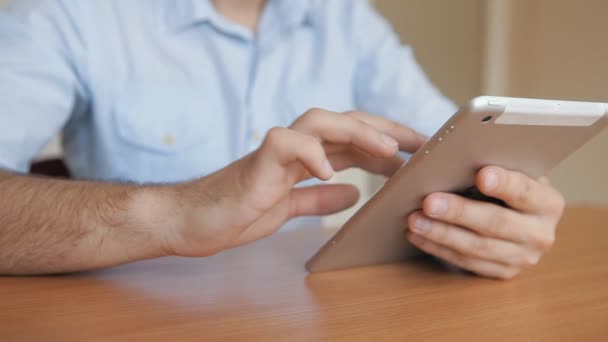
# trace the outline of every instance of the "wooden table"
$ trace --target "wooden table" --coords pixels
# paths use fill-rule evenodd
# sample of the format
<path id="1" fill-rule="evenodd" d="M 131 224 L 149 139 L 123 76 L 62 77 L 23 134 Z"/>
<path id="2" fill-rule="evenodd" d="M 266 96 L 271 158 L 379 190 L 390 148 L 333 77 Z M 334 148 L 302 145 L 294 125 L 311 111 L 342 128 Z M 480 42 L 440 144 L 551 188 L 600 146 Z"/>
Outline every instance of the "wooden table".
<path id="1" fill-rule="evenodd" d="M 424 259 L 395 264 L 310 275 L 303 269 L 304 262 L 330 235 L 331 231 L 320 229 L 288 231 L 248 246 L 205 259 L 168 258 L 137 263 L 102 271 L 66 276 L 18 278 L 0 278 L 0 341 L 95 340 L 193 340 L 288 341 L 351 340 L 374 341 L 401 340 L 488 340 L 608 341 L 608 209 L 568 209 L 559 231 L 557 245 L 540 265 L 511 281 L 503 282 L 448 272 L 432 261 Z"/>

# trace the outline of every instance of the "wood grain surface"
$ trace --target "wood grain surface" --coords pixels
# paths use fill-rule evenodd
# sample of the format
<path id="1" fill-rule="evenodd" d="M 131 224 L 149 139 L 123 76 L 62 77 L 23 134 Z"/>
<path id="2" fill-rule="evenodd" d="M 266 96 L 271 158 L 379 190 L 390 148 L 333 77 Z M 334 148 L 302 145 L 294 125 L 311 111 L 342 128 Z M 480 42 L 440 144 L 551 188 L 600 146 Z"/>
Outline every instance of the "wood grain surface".
<path id="1" fill-rule="evenodd" d="M 102 271 L 51 277 L 0 278 L 0 341 L 77 341 L 130 340 L 297 341 L 481 340 L 525 341 L 530 340 L 565 341 L 608 341 L 608 209 L 569 208 L 559 229 L 557 244 L 540 265 L 511 281 L 495 281 L 447 271 L 440 264 L 425 258 L 394 264 L 307 275 L 303 264 L 331 234 L 331 230 L 316 228 L 286 231 L 248 246 L 204 259 L 167 258 L 136 263 Z"/>

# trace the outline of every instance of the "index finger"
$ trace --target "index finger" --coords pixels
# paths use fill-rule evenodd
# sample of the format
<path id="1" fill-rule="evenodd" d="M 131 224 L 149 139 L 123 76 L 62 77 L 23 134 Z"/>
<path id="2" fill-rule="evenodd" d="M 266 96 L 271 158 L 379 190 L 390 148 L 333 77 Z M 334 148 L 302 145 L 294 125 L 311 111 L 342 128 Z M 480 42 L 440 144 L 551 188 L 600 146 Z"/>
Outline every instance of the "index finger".
<path id="1" fill-rule="evenodd" d="M 428 137 L 418 132 L 411 128 L 397 122 L 386 119 L 382 117 L 362 112 L 354 111 L 345 113 L 354 117 L 372 126 L 378 130 L 394 138 L 399 144 L 399 149 L 402 151 L 412 153 L 416 152 L 428 139 Z"/>
<path id="2" fill-rule="evenodd" d="M 347 145 L 352 145 L 375 157 L 386 158 L 394 156 L 398 151 L 398 142 L 393 138 L 381 132 L 365 122 L 344 114 L 318 109 L 311 109 L 295 121 L 290 128 L 296 131 L 313 136 L 324 142 Z"/>

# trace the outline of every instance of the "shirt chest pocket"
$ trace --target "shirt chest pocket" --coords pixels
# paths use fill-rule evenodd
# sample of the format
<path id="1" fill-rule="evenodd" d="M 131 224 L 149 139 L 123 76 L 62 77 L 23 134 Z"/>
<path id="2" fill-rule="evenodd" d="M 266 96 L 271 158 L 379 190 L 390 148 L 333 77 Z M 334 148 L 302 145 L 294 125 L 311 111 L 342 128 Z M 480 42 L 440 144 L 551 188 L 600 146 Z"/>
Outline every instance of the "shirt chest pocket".
<path id="1" fill-rule="evenodd" d="M 172 84 L 147 83 L 130 86 L 117 96 L 111 116 L 114 133 L 120 146 L 115 165 L 120 177 L 139 182 L 166 182 L 187 180 L 209 173 L 222 166 L 226 161 L 225 145 L 226 137 L 220 98 L 204 87 L 189 87 Z"/>

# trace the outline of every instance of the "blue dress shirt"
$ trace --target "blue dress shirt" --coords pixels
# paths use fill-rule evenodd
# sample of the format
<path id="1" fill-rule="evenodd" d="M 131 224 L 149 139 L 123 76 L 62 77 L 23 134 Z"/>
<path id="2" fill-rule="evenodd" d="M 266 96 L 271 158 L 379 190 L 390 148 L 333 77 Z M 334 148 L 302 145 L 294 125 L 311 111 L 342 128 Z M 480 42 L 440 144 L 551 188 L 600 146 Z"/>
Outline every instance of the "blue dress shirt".
<path id="1" fill-rule="evenodd" d="M 25 172 L 32 159 L 51 138 L 61 131 L 66 162 L 75 176 L 81 178 L 144 182 L 171 182 L 192 179 L 213 172 L 257 148 L 267 131 L 274 126 L 287 126 L 309 108 L 318 107 L 339 112 L 358 109 L 399 121 L 430 135 L 454 112 L 454 106 L 433 87 L 415 60 L 410 48 L 401 44 L 388 23 L 364 0 L 268 0 L 256 34 L 219 16 L 208 0 L 114 0 L 92 1 L 62 0 L 16 0 L 0 12 L 0 167 Z"/>

